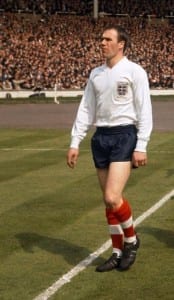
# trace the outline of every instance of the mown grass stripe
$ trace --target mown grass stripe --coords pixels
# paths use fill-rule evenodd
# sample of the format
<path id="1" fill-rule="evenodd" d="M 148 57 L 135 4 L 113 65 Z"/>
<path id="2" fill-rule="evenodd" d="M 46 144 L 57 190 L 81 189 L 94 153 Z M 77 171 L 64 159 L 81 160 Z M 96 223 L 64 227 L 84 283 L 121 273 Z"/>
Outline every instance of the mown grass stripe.
<path id="1" fill-rule="evenodd" d="M 58 291 L 62 286 L 71 281 L 71 279 L 77 275 L 82 271 L 95 260 L 98 256 L 106 251 L 110 248 L 111 244 L 111 240 L 110 239 L 104 243 L 101 247 L 94 252 L 89 255 L 88 257 L 83 260 L 68 272 L 61 277 L 42 293 L 32 300 L 46 300 L 48 299 Z M 146 211 L 135 220 L 135 226 L 136 226 L 143 222 L 143 221 L 157 210 L 169 200 L 174 196 L 174 190 L 173 190 L 167 194 Z"/>
<path id="2" fill-rule="evenodd" d="M 63 151 L 63 152 L 68 150 L 68 148 L 0 148 L 0 151 L 28 151 L 42 151 L 40 152 L 45 151 Z M 150 150 L 149 153 L 160 153 L 169 154 L 174 153 L 174 150 Z M 88 152 L 91 150 L 87 149 L 81 149 L 81 152 Z"/>

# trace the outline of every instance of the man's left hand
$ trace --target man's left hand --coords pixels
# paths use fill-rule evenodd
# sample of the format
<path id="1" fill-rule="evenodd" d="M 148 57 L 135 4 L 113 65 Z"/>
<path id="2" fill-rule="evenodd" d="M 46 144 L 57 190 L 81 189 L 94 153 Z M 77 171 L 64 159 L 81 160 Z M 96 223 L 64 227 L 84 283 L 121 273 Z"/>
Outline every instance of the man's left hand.
<path id="1" fill-rule="evenodd" d="M 147 163 L 147 153 L 145 152 L 134 151 L 132 159 L 132 166 L 136 168 L 140 166 L 145 166 Z"/>

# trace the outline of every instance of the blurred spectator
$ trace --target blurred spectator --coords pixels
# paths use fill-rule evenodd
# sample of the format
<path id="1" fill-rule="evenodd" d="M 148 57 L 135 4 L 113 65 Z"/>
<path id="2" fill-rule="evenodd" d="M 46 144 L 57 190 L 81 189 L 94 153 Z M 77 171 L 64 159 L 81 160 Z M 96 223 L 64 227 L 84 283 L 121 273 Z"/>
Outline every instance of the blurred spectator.
<path id="1" fill-rule="evenodd" d="M 89 16 L 81 16 L 65 14 L 42 15 L 30 14 L 18 14 L 6 12 L 1 14 L 0 25 L 0 89 L 54 89 L 56 82 L 59 89 L 83 89 L 85 85 L 91 69 L 98 65 L 103 61 L 99 45 L 99 41 L 97 40 L 98 32 L 102 32 L 106 25 L 112 23 L 120 24 L 128 30 L 134 42 L 133 51 L 130 49 L 127 54 L 132 60 L 142 65 L 148 73 L 151 87 L 173 88 L 174 77 L 173 38 L 173 25 L 162 19 L 156 21 L 146 20 L 142 17 L 136 18 L 128 17 L 122 18 L 106 16 L 95 21 Z M 27 1 L 11 1 L 3 0 L 2 3 L 9 2 L 15 2 L 17 7 Z M 35 1 L 35 5 L 39 3 L 46 1 Z M 61 1 L 62 4 L 68 3 L 68 1 Z M 53 1 L 59 5 L 60 1 Z M 34 3 L 32 0 L 27 3 Z M 120 4 L 124 2 L 120 0 Z"/>
<path id="2" fill-rule="evenodd" d="M 4 9 L 6 11 L 17 11 L 21 10 L 26 12 L 29 11 L 36 13 L 36 14 L 61 12 L 66 13 L 73 13 L 73 12 L 84 15 L 91 13 L 93 5 L 93 0 L 1 0 L 0 5 L 0 9 Z M 174 5 L 173 0 L 161 0 L 163 1 L 155 0 L 109 0 L 99 0 L 99 12 L 103 12 L 113 14 L 128 14 L 133 17 L 136 16 L 148 15 L 153 15 L 157 17 L 162 17 L 165 15 L 173 15 L 174 11 Z"/>

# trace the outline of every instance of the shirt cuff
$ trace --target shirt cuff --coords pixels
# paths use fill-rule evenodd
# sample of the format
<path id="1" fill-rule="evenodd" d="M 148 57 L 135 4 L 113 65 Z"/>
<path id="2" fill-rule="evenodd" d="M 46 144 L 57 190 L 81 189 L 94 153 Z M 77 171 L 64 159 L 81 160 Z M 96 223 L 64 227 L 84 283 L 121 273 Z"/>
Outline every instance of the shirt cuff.
<path id="1" fill-rule="evenodd" d="M 145 152 L 146 152 L 147 144 L 148 142 L 144 140 L 138 140 L 135 148 L 134 151 Z"/>
<path id="2" fill-rule="evenodd" d="M 78 149 L 79 147 L 80 142 L 78 138 L 77 137 L 73 137 L 70 144 L 70 148 L 73 148 Z"/>

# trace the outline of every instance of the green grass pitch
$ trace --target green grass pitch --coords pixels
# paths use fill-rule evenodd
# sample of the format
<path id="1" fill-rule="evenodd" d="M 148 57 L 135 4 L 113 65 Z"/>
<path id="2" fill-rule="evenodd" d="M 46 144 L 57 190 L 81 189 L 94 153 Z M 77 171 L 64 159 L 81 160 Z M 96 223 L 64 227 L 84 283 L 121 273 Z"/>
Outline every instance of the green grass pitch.
<path id="1" fill-rule="evenodd" d="M 52 130 L 0 129 L 0 237 L 0 300 L 31 300 L 51 285 L 60 277 L 98 248 L 109 238 L 104 212 L 104 208 L 90 152 L 90 137 L 93 132 L 89 132 L 88 137 L 82 142 L 80 155 L 77 167 L 71 171 L 66 165 L 66 152 L 68 148 L 70 135 L 69 130 Z M 71 282 L 63 286 L 51 299 L 58 300 L 113 300 L 117 299 L 138 300 L 172 300 L 174 292 L 173 284 L 174 280 L 174 266 L 173 253 L 174 243 L 173 220 L 173 199 L 170 199 L 166 204 L 140 224 L 137 228 L 141 241 L 141 247 L 138 253 L 136 263 L 128 272 L 120 273 L 115 271 L 101 274 L 95 272 L 95 266 L 110 255 L 110 249 L 74 278 Z M 149 161 L 147 166 L 133 171 L 125 192 L 126 197 L 131 201 L 135 219 L 174 188 L 174 138 L 173 133 L 162 133 L 154 132 L 148 147 Z"/>

